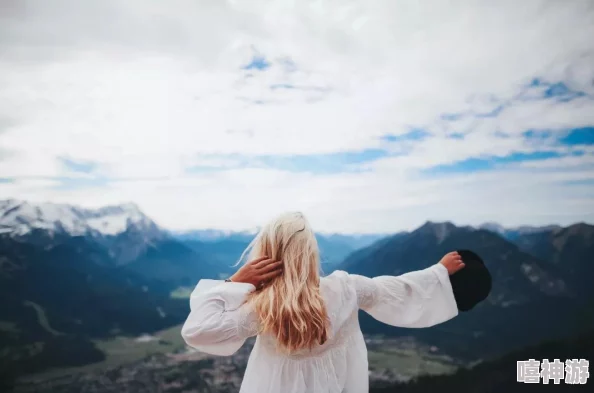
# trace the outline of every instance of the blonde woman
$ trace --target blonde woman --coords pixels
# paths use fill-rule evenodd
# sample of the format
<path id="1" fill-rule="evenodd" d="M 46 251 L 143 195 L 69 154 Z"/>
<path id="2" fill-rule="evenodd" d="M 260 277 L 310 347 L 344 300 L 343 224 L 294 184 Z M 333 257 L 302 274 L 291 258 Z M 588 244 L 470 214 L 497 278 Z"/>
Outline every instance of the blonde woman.
<path id="1" fill-rule="evenodd" d="M 368 366 L 366 345 L 358 323 L 358 311 L 363 310 L 379 321 L 393 326 L 419 328 L 433 326 L 459 315 L 449 276 L 465 266 L 457 252 L 446 254 L 441 261 L 426 269 L 397 276 L 383 276 L 372 278 L 336 271 L 326 277 L 320 277 L 319 252 L 314 232 L 302 213 L 289 213 L 281 216 L 264 227 L 241 257 L 249 256 L 248 261 L 228 281 L 200 280 L 190 297 L 190 313 L 180 333 L 188 345 L 208 354 L 227 356 L 234 354 L 249 337 L 257 336 L 239 393 L 368 393 Z"/>

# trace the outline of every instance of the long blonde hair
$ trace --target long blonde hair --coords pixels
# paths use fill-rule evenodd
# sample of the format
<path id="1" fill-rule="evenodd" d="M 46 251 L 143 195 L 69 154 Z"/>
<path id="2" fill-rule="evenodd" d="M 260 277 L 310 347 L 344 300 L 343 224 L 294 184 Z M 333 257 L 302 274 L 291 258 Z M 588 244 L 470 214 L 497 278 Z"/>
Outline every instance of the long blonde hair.
<path id="1" fill-rule="evenodd" d="M 316 345 L 325 343 L 328 339 L 329 321 L 325 304 L 320 291 L 320 273 L 319 250 L 315 235 L 302 212 L 284 214 L 264 226 L 242 255 L 240 262 L 249 252 L 249 261 L 264 256 L 283 262 L 283 273 L 264 286 L 261 290 L 252 292 L 247 301 L 252 303 L 260 325 L 260 332 L 273 335 L 280 349 L 288 353 L 304 349 L 310 349 Z"/>

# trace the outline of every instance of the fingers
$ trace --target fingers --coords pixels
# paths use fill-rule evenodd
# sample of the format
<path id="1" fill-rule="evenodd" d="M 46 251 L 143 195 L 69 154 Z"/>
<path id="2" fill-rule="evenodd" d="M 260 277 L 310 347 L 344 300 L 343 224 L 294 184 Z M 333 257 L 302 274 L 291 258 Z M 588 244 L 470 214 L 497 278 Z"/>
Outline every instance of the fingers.
<path id="1" fill-rule="evenodd" d="M 462 261 L 462 257 L 461 256 L 457 251 L 454 251 L 447 254 L 445 254 L 455 261 Z"/>
<path id="2" fill-rule="evenodd" d="M 262 267 L 257 269 L 258 278 L 257 279 L 260 283 L 259 288 L 261 289 L 273 279 L 276 277 L 281 275 L 283 271 L 282 266 L 282 261 L 265 260 L 261 262 Z"/>
<path id="3" fill-rule="evenodd" d="M 263 274 L 277 269 L 282 268 L 282 261 L 274 261 L 272 262 L 267 264 L 260 268 L 258 268 L 258 272 Z"/>
<path id="4" fill-rule="evenodd" d="M 270 259 L 266 256 L 264 256 L 259 258 L 258 258 L 251 261 L 247 264 L 253 265 L 255 266 L 264 261 Z"/>
<path id="5" fill-rule="evenodd" d="M 258 263 L 254 264 L 254 268 L 258 270 L 262 269 L 276 262 L 274 259 L 268 258 L 267 258 L 260 260 Z"/>
<path id="6" fill-rule="evenodd" d="M 282 269 L 278 269 L 264 274 L 260 276 L 260 281 L 266 282 L 267 281 L 273 278 L 282 274 Z"/>

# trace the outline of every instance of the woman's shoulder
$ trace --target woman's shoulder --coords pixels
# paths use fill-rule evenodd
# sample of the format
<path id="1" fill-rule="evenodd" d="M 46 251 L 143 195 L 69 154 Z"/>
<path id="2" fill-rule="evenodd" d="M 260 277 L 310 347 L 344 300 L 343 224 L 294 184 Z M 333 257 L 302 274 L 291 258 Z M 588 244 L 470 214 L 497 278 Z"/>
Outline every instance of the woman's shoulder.
<path id="1" fill-rule="evenodd" d="M 322 278 L 322 285 L 326 300 L 331 307 L 333 307 L 335 313 L 339 309 L 341 310 L 340 314 L 349 315 L 357 306 L 357 292 L 355 288 L 348 272 L 340 270 L 337 270 Z"/>
<path id="2" fill-rule="evenodd" d="M 341 270 L 336 270 L 326 276 L 322 277 L 321 282 L 327 287 L 333 288 L 334 292 L 349 293 L 352 291 L 352 284 L 349 278 L 350 276 L 348 272 Z"/>
<path id="3" fill-rule="evenodd" d="M 330 273 L 330 274 L 323 277 L 322 276 L 322 280 L 329 281 L 343 281 L 348 280 L 349 274 L 348 272 L 341 270 L 335 270 Z"/>

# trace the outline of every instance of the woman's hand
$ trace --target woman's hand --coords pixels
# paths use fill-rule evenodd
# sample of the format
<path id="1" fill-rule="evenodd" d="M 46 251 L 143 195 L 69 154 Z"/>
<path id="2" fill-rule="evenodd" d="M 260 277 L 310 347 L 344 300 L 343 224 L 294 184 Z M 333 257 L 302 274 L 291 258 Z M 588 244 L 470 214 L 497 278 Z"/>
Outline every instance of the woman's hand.
<path id="1" fill-rule="evenodd" d="M 232 282 L 250 283 L 259 289 L 262 287 L 269 281 L 275 277 L 279 276 L 282 272 L 282 261 L 275 261 L 266 257 L 261 257 L 244 264 L 231 278 Z"/>
<path id="2" fill-rule="evenodd" d="M 450 276 L 455 273 L 461 269 L 465 266 L 460 255 L 455 251 L 447 254 L 441 259 L 439 263 L 440 263 L 446 267 Z"/>

